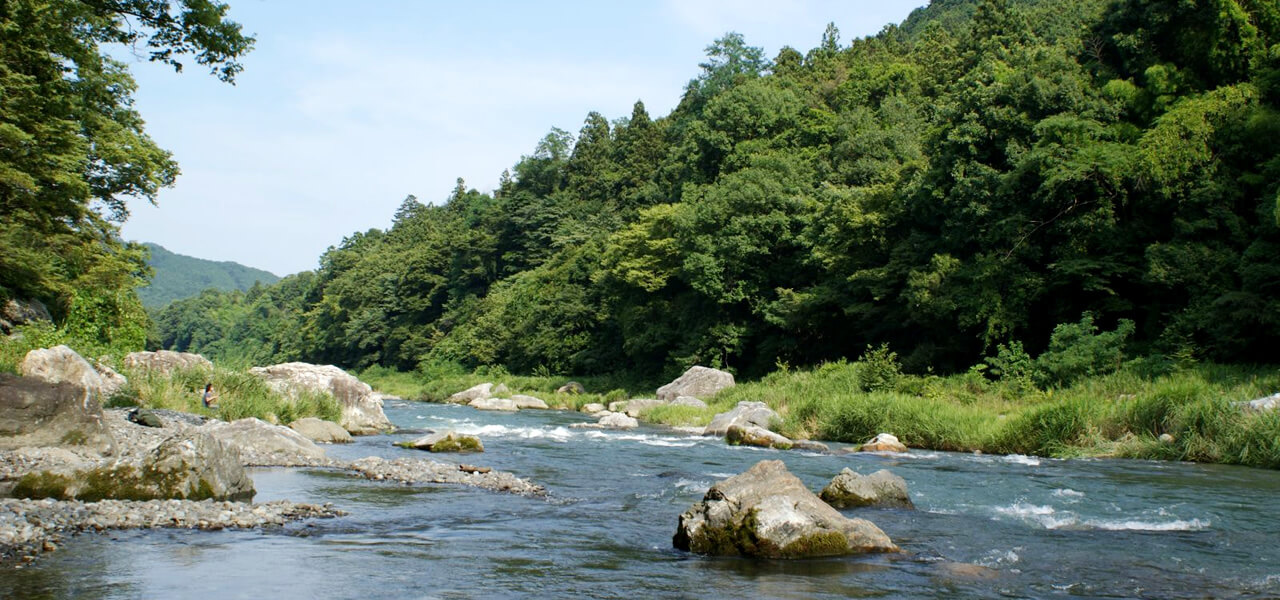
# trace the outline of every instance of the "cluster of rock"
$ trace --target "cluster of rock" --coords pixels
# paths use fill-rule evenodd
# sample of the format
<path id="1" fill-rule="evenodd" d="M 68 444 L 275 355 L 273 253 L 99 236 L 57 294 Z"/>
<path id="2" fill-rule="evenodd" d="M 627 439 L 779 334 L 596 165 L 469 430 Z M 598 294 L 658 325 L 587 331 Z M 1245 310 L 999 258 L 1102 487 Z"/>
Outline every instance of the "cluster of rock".
<path id="1" fill-rule="evenodd" d="M 384 414 L 382 396 L 374 392 L 370 386 L 335 366 L 293 362 L 264 367 L 253 367 L 249 372 L 262 378 L 274 391 L 293 398 L 302 393 L 330 394 L 341 404 L 342 412 L 339 425 L 353 435 L 371 435 L 391 431 L 395 427 Z"/>
<path id="2" fill-rule="evenodd" d="M 395 481 L 405 484 L 434 483 L 467 485 L 489 490 L 538 497 L 546 496 L 546 489 L 510 473 L 431 461 L 401 458 L 392 460 L 376 457 L 367 457 L 347 463 L 346 467 L 370 479 Z"/>
<path id="3" fill-rule="evenodd" d="M 516 394 L 512 395 L 505 384 L 482 383 L 450 396 L 445 402 L 459 404 L 466 404 L 479 410 L 502 411 L 513 412 L 525 409 L 534 409 L 545 410 L 549 409 L 549 405 L 543 400 L 533 396 Z"/>
<path id="4" fill-rule="evenodd" d="M 257 505 L 223 501 L 159 500 L 140 502 L 109 500 L 90 502 L 18 499 L 0 499 L 0 559 L 20 558 L 29 562 L 37 553 L 54 550 L 64 535 L 80 532 L 148 528 L 174 528 L 212 530 L 283 525 L 290 521 L 317 518 L 328 518 L 345 515 L 330 504 L 320 505 L 276 501 Z"/>
<path id="5" fill-rule="evenodd" d="M 766 460 L 758 463 L 745 472 L 714 484 L 701 501 L 680 515 L 673 543 L 676 548 L 701 554 L 718 555 L 735 555 L 770 558 L 803 558 L 871 552 L 896 552 L 900 550 L 880 528 L 865 519 L 846 517 L 814 494 L 778 460 Z"/>

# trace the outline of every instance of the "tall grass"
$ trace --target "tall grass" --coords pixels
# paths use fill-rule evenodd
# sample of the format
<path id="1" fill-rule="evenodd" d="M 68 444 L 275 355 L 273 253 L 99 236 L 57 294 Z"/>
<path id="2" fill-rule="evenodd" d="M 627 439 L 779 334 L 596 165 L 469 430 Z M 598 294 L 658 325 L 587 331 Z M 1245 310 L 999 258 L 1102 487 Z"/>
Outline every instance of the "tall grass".
<path id="1" fill-rule="evenodd" d="M 134 405 L 149 408 L 169 409 L 215 417 L 227 421 L 251 417 L 258 418 L 268 422 L 286 424 L 303 417 L 315 417 L 337 422 L 341 416 L 341 407 L 331 394 L 307 392 L 287 396 L 276 393 L 259 377 L 245 372 L 214 369 L 189 368 L 172 370 L 169 374 L 147 369 L 128 370 L 124 372 L 129 382 L 127 386 L 109 400 L 109 405 L 120 406 Z M 218 394 L 217 409 L 206 408 L 201 400 L 204 387 L 209 382 Z"/>

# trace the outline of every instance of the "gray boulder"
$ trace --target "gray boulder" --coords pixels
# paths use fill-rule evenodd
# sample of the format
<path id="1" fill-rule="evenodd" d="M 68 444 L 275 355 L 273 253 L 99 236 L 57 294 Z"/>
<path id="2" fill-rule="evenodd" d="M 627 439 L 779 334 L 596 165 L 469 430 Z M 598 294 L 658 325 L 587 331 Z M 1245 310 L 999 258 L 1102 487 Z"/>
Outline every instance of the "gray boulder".
<path id="1" fill-rule="evenodd" d="M 135 369 L 156 370 L 167 374 L 176 369 L 200 369 L 210 371 L 214 368 L 212 363 L 202 355 L 190 353 L 161 350 L 154 352 L 134 352 L 127 355 L 123 362 L 125 368 Z"/>
<path id="2" fill-rule="evenodd" d="M 738 445 L 780 449 L 784 450 L 791 449 L 793 444 L 790 439 L 758 426 L 750 425 L 731 425 L 726 433 L 726 442 L 731 445 Z"/>
<path id="3" fill-rule="evenodd" d="M 51 383 L 70 383 L 85 390 L 85 402 L 100 402 L 104 397 L 104 389 L 107 384 L 97 370 L 86 360 L 68 346 L 60 345 L 53 348 L 30 350 L 18 366 L 19 373 L 28 377 L 33 377 Z"/>
<path id="4" fill-rule="evenodd" d="M 708 407 L 705 401 L 695 397 L 689 396 L 680 396 L 669 403 L 674 406 L 684 406 L 701 409 L 704 409 Z"/>
<path id="5" fill-rule="evenodd" d="M 460 404 L 468 404 L 472 401 L 478 399 L 488 398 L 492 395 L 493 383 L 482 383 L 447 397 L 446 402 Z"/>
<path id="6" fill-rule="evenodd" d="M 585 388 L 581 383 L 574 381 L 569 381 L 564 385 L 556 389 L 556 393 L 563 394 L 569 394 L 578 395 L 586 392 Z"/>
<path id="7" fill-rule="evenodd" d="M 394 426 L 385 415 L 380 397 L 374 394 L 370 386 L 336 366 L 294 362 L 249 369 L 251 373 L 263 378 L 274 391 L 292 397 L 304 391 L 331 394 L 338 402 L 342 409 L 339 425 L 354 435 L 371 435 L 393 430 Z"/>
<path id="8" fill-rule="evenodd" d="M 781 417 L 763 402 L 753 402 L 743 401 L 730 411 L 716 415 L 704 430 L 703 435 L 723 437 L 727 434 L 729 427 L 734 425 L 743 426 L 753 425 L 767 430 L 773 422 Z"/>
<path id="9" fill-rule="evenodd" d="M 881 433 L 871 440 L 861 446 L 860 450 L 866 452 L 893 452 L 902 453 L 908 451 L 907 447 L 898 440 L 894 435 L 886 433 Z"/>
<path id="10" fill-rule="evenodd" d="M 96 397 L 77 384 L 66 382 L 54 383 L 35 377 L 21 377 L 0 373 L 0 450 L 11 450 L 26 446 L 41 447 L 72 447 L 99 454 L 113 454 L 116 449 L 115 441 L 104 421 L 102 408 Z"/>
<path id="11" fill-rule="evenodd" d="M 820 494 L 821 499 L 836 508 L 875 506 L 884 507 L 915 508 L 909 496 L 905 480 L 889 471 L 882 469 L 865 477 L 845 467 Z"/>
<path id="12" fill-rule="evenodd" d="M 287 427 L 270 424 L 255 418 L 245 418 L 228 423 L 222 421 L 212 420 L 194 429 L 207 433 L 238 450 L 245 466 L 304 466 L 324 463 L 325 459 L 324 450 L 299 433 Z"/>
<path id="13" fill-rule="evenodd" d="M 640 417 L 646 412 L 655 407 L 667 405 L 668 402 L 656 399 L 640 398 L 627 401 L 624 405 L 619 407 L 621 410 L 615 412 L 623 412 L 628 416 L 636 418 Z"/>
<path id="14" fill-rule="evenodd" d="M 590 403 L 583 405 L 580 409 L 581 412 L 593 415 L 597 415 L 607 411 L 606 407 L 600 403 Z"/>
<path id="15" fill-rule="evenodd" d="M 436 453 L 447 452 L 451 453 L 484 452 L 484 448 L 478 437 L 469 435 L 460 434 L 454 431 L 450 430 L 430 434 L 409 442 L 397 444 L 403 447 L 423 450 Z"/>
<path id="16" fill-rule="evenodd" d="M 724 371 L 694 365 L 677 379 L 657 389 L 657 396 L 659 400 L 671 401 L 680 396 L 690 396 L 703 399 L 712 397 L 720 391 L 729 387 L 733 387 L 735 383 L 733 375 Z"/>
<path id="17" fill-rule="evenodd" d="M 255 493 L 252 481 L 245 472 L 235 448 L 199 431 L 187 430 L 166 439 L 141 460 L 105 463 L 88 470 L 55 470 L 29 473 L 18 480 L 11 493 L 15 497 L 73 499 L 88 501 L 111 499 L 135 500 L 180 499 L 250 500 Z"/>
<path id="18" fill-rule="evenodd" d="M 313 442 L 322 443 L 351 443 L 353 439 L 350 433 L 334 422 L 328 421 L 313 417 L 308 417 L 291 422 L 288 427 Z"/>
<path id="19" fill-rule="evenodd" d="M 1249 401 L 1240 402 L 1236 403 L 1241 409 L 1247 412 L 1254 412 L 1259 413 L 1280 410 L 1280 393 Z"/>
<path id="20" fill-rule="evenodd" d="M 771 460 L 758 463 L 745 472 L 712 485 L 702 500 L 680 515 L 673 543 L 676 548 L 701 554 L 718 555 L 737 555 L 775 559 L 832 556 L 866 552 L 896 552 L 899 548 L 877 527 L 867 520 L 846 518 L 807 489 L 801 481 L 787 470 L 782 461 Z"/>
<path id="21" fill-rule="evenodd" d="M 468 405 L 479 410 L 511 412 L 518 411 L 519 409 L 515 401 L 508 398 L 478 398 L 469 402 Z"/>
<path id="22" fill-rule="evenodd" d="M 101 390 L 101 396 L 104 401 L 110 398 L 125 388 L 128 384 L 127 378 L 108 366 L 99 361 L 94 361 L 93 366 L 101 378 L 103 383 Z"/>
<path id="23" fill-rule="evenodd" d="M 830 447 L 823 443 L 810 440 L 793 440 L 791 449 L 805 451 L 820 453 L 830 453 Z"/>
<path id="24" fill-rule="evenodd" d="M 547 410 L 549 407 L 546 402 L 538 398 L 532 396 L 516 394 L 511 396 L 511 399 L 515 404 L 518 409 L 534 409 Z"/>
<path id="25" fill-rule="evenodd" d="M 639 422 L 634 418 L 622 413 L 609 413 L 600 417 L 597 423 L 600 427 L 610 429 L 631 429 L 639 426 Z"/>

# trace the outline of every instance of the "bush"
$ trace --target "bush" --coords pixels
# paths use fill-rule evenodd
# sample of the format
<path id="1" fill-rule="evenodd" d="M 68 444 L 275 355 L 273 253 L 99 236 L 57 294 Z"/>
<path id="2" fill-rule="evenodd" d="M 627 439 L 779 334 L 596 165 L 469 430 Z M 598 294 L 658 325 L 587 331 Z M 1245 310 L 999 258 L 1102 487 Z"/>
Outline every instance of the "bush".
<path id="1" fill-rule="evenodd" d="M 887 344 L 883 344 L 877 348 L 868 347 L 857 363 L 860 365 L 859 378 L 859 383 L 861 390 L 866 392 L 885 391 L 894 389 L 902 375 L 896 352 L 891 352 Z"/>
<path id="2" fill-rule="evenodd" d="M 1092 315 L 1086 312 L 1078 323 L 1058 324 L 1051 336 L 1049 346 L 1035 361 L 1036 373 L 1041 384 L 1048 386 L 1065 386 L 1082 377 L 1106 374 L 1117 370 L 1122 363 L 1124 342 L 1136 331 L 1133 321 L 1121 319 L 1114 331 L 1100 333 L 1094 324 Z"/>

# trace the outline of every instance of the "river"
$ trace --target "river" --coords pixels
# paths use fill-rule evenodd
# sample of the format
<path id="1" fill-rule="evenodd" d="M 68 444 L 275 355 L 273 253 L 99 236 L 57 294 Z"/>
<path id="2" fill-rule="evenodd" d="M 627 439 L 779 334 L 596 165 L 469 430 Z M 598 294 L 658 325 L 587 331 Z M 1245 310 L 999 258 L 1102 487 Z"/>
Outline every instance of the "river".
<path id="1" fill-rule="evenodd" d="M 0 598 L 430 599 L 517 597 L 668 598 L 1280 598 L 1280 473 L 1239 467 L 1118 460 L 1069 460 L 914 451 L 906 455 L 824 455 L 726 446 L 723 442 L 646 426 L 630 432 L 571 428 L 588 417 L 560 412 L 488 413 L 461 406 L 391 402 L 386 413 L 402 429 L 454 429 L 481 437 L 485 454 L 430 457 L 503 469 L 548 487 L 549 499 L 527 498 L 456 486 L 402 486 L 325 470 L 253 469 L 259 500 L 332 502 L 350 515 L 266 530 L 209 532 L 161 530 L 79 535 L 27 567 L 0 569 Z M 817 492 L 846 465 L 864 474 L 886 467 L 906 479 L 917 510 L 863 509 L 844 511 L 876 522 L 905 552 L 791 562 L 692 556 L 671 548 L 678 515 L 700 499 L 713 482 L 743 471 L 759 460 L 777 458 Z M 360 437 L 352 445 L 328 447 L 329 454 L 342 458 L 420 456 L 390 444 L 414 435 Z"/>

